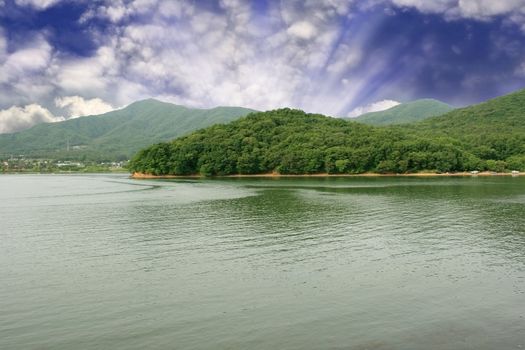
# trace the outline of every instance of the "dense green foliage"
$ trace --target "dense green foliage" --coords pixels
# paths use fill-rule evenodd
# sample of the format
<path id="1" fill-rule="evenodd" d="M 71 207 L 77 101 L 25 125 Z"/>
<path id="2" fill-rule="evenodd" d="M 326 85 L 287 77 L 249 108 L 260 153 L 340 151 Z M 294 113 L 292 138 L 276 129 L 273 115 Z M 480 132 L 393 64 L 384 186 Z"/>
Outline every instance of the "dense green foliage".
<path id="1" fill-rule="evenodd" d="M 430 138 L 447 136 L 456 140 L 463 148 L 467 149 L 476 157 L 483 160 L 489 170 L 499 171 L 507 169 L 525 170 L 525 89 L 517 92 L 491 100 L 481 104 L 465 108 L 455 110 L 445 115 L 429 119 L 420 123 L 409 126 L 410 131 L 416 131 L 423 137 Z"/>
<path id="2" fill-rule="evenodd" d="M 454 111 L 445 115 L 407 126 L 375 127 L 350 121 L 305 113 L 299 110 L 283 109 L 261 113 L 254 113 L 228 124 L 211 126 L 170 142 L 157 144 L 142 150 L 135 156 L 130 165 L 130 170 L 157 175 L 175 174 L 180 175 L 198 174 L 205 175 L 249 174 L 277 172 L 283 174 L 336 173 L 361 173 L 365 172 L 398 173 L 425 171 L 449 172 L 475 170 L 503 171 L 508 170 L 525 170 L 525 90 L 478 105 Z"/>
<path id="3" fill-rule="evenodd" d="M 366 113 L 352 120 L 371 125 L 389 125 L 410 123 L 420 121 L 432 117 L 442 115 L 453 110 L 453 107 L 439 101 L 431 99 L 422 99 L 411 102 L 401 104 L 383 111 Z"/>
<path id="4" fill-rule="evenodd" d="M 233 107 L 220 107 L 212 109 L 192 109 L 150 99 L 134 103 L 125 108 L 97 116 L 91 116 L 73 119 L 57 123 L 40 124 L 29 129 L 17 133 L 0 135 L 0 159 L 6 158 L 12 155 L 23 155 L 35 158 L 47 158 L 67 160 L 82 160 L 111 161 L 128 159 L 140 149 L 156 142 L 167 141 L 195 130 L 217 123 L 222 123 L 232 121 L 253 111 L 249 109 Z M 67 147 L 68 142 L 70 146 L 68 152 Z"/>

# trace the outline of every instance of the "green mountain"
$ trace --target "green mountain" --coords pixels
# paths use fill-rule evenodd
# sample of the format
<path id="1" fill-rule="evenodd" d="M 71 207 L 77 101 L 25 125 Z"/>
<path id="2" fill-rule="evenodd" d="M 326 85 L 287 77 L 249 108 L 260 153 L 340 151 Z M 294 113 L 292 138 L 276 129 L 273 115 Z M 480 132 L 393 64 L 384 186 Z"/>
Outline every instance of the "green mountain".
<path id="1" fill-rule="evenodd" d="M 366 113 L 352 120 L 371 125 L 385 125 L 402 124 L 415 122 L 436 116 L 442 115 L 454 109 L 454 108 L 442 102 L 432 99 L 421 99 L 415 101 L 401 104 L 383 111 Z"/>
<path id="2" fill-rule="evenodd" d="M 502 137 L 507 138 L 506 134 L 515 132 L 520 133 L 525 132 L 525 89 L 510 94 L 498 97 L 479 104 L 463 108 L 457 109 L 443 115 L 428 119 L 416 125 L 421 129 L 430 130 L 441 132 L 451 133 L 457 137 L 469 137 L 474 135 L 501 134 Z"/>
<path id="3" fill-rule="evenodd" d="M 128 159 L 140 149 L 156 142 L 167 141 L 192 131 L 218 123 L 226 123 L 254 111 L 249 109 L 236 107 L 219 107 L 211 109 L 192 109 L 151 99 L 134 103 L 122 109 L 100 115 L 77 118 L 57 123 L 39 124 L 29 129 L 17 133 L 0 135 L 0 157 L 15 154 L 22 154 L 37 157 L 48 157 L 58 159 L 80 159 L 105 160 Z"/>
<path id="4" fill-rule="evenodd" d="M 425 171 L 450 172 L 477 170 L 503 171 L 512 170 L 525 171 L 525 89 L 516 93 L 495 99 L 482 104 L 458 110 L 414 124 L 377 127 L 346 120 L 305 113 L 298 110 L 284 109 L 252 114 L 228 124 L 212 126 L 192 133 L 168 143 L 155 144 L 139 152 L 132 160 L 130 166 L 131 171 L 157 175 L 187 175 L 194 174 L 209 175 L 252 174 L 277 172 L 283 174 L 387 172 L 399 173 Z"/>
<path id="5" fill-rule="evenodd" d="M 450 137 L 460 142 L 468 148 L 477 156 L 482 159 L 494 159 L 502 162 L 510 157 L 517 157 L 525 155 L 525 89 L 507 95 L 496 98 L 480 104 L 455 110 L 444 115 L 432 118 L 406 127 L 413 129 L 423 136 L 440 137 Z"/>

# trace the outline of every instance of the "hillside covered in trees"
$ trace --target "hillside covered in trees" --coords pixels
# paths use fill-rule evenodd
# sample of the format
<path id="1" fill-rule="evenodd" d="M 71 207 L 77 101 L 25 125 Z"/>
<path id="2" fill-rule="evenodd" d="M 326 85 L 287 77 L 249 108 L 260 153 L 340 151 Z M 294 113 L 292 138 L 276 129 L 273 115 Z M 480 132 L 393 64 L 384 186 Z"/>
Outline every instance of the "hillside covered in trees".
<path id="1" fill-rule="evenodd" d="M 374 127 L 350 121 L 306 113 L 300 110 L 284 109 L 252 114 L 228 124 L 211 126 L 170 142 L 153 145 L 139 152 L 131 162 L 130 171 L 158 175 L 214 175 L 276 173 L 285 174 L 304 174 L 325 173 L 336 174 L 373 172 L 386 173 L 400 173 L 426 171 L 451 172 L 478 170 L 502 171 L 511 170 L 525 170 L 525 89 L 516 93 L 495 99 L 482 104 L 453 111 L 445 115 L 407 126 Z"/>
<path id="2" fill-rule="evenodd" d="M 237 107 L 218 107 L 210 109 L 198 109 L 181 106 L 152 99 L 148 99 L 133 103 L 122 109 L 99 115 L 76 118 L 56 123 L 45 123 L 17 133 L 0 135 L 0 159 L 15 155 L 24 155 L 30 157 L 69 160 L 84 160 L 107 161 L 126 160 L 133 156 L 140 149 L 157 142 L 168 141 L 192 131 L 218 123 L 223 123 L 232 121 L 254 111 L 250 109 Z"/>

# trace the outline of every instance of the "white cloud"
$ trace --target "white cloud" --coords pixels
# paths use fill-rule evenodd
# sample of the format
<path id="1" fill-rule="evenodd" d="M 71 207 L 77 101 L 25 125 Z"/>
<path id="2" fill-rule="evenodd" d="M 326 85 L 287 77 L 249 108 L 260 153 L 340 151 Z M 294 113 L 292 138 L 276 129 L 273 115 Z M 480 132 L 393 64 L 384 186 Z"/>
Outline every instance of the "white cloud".
<path id="1" fill-rule="evenodd" d="M 361 50 L 358 48 L 353 48 L 346 44 L 341 44 L 337 50 L 331 63 L 327 67 L 327 71 L 331 73 L 341 74 L 345 71 L 356 67 L 361 61 L 363 56 Z"/>
<path id="2" fill-rule="evenodd" d="M 35 74 L 42 73 L 48 66 L 51 59 L 52 49 L 48 42 L 41 36 L 37 36 L 34 40 L 25 46 L 20 48 L 12 53 L 6 56 L 4 64 L 0 68 L 0 82 L 16 81 L 16 80 L 29 74 Z M 4 50 L 4 56 L 6 44 L 5 39 L 0 41 L 0 58 L 2 55 L 2 45 Z"/>
<path id="3" fill-rule="evenodd" d="M 70 93 L 97 93 L 104 94 L 106 89 L 107 83 L 104 73 L 103 68 L 98 64 L 97 60 L 86 59 L 84 60 L 77 60 L 63 63 L 63 64 L 56 67 L 58 71 L 56 75 L 56 83 L 61 89 Z"/>
<path id="4" fill-rule="evenodd" d="M 222 0 L 218 2 L 219 9 L 208 7 L 197 1 L 117 0 L 90 1 L 89 9 L 79 21 L 89 30 L 99 48 L 90 57 L 69 55 L 54 50 L 46 40 L 45 30 L 25 46 L 16 47 L 9 54 L 0 31 L 0 80 L 3 90 L 0 96 L 0 108 L 35 102 L 54 111 L 56 96 L 68 96 L 56 99 L 64 109 L 64 115 L 80 115 L 96 113 L 146 97 L 158 97 L 176 103 L 200 107 L 223 105 L 240 105 L 263 110 L 287 106 L 334 115 L 344 115 L 353 106 L 361 104 L 359 99 L 371 82 L 377 82 L 399 57 L 391 57 L 387 47 L 376 48 L 372 60 L 365 56 L 368 49 L 366 40 L 377 28 L 374 23 L 355 26 L 342 26 L 343 21 L 352 21 L 354 8 L 374 10 L 391 6 L 410 7 L 426 13 L 440 14 L 449 19 L 464 17 L 482 19 L 503 14 L 511 14 L 514 22 L 523 16 L 524 0 L 372 0 L 368 1 L 346 0 L 293 0 L 269 2 L 264 16 L 255 13 L 249 2 L 240 0 Z M 392 81 L 386 81 L 374 91 L 378 99 L 392 95 L 399 99 L 410 98 L 411 91 L 392 91 Z M 17 0 L 19 4 L 43 9 L 56 4 L 60 0 Z M 88 23 L 102 18 L 110 22 L 99 30 L 96 23 Z"/>
<path id="5" fill-rule="evenodd" d="M 57 107 L 65 109 L 69 118 L 73 118 L 82 116 L 103 114 L 114 110 L 112 106 L 99 98 L 95 98 L 87 100 L 80 96 L 65 96 L 67 97 L 56 98 L 55 103 Z"/>
<path id="6" fill-rule="evenodd" d="M 154 0 L 105 0 L 107 1 L 100 0 L 97 7 L 91 9 L 82 15 L 80 19 L 81 24 L 93 18 L 105 18 L 116 24 L 134 15 L 141 15 L 148 14 L 162 6 L 162 11 L 166 11 L 169 13 L 177 13 L 177 6 L 168 6 L 170 5 L 161 6 L 164 1 Z"/>
<path id="7" fill-rule="evenodd" d="M 402 7 L 413 7 L 424 13 L 442 13 L 453 8 L 457 4 L 458 0 L 434 0 L 430 1 L 426 0 L 391 0 L 394 5 Z"/>
<path id="8" fill-rule="evenodd" d="M 55 88 L 53 83 L 48 75 L 48 69 L 52 65 L 53 55 L 53 49 L 41 33 L 34 35 L 33 39 L 25 43 L 18 43 L 13 52 L 7 52 L 6 41 L 2 40 L 2 36 L 0 31 L 0 83 L 2 86 L 2 92 L 0 95 L 0 108 L 5 108 L 11 105 L 21 105 L 36 102 L 42 103 Z"/>
<path id="9" fill-rule="evenodd" d="M 20 6 L 30 6 L 37 9 L 42 10 L 46 9 L 56 4 L 62 0 L 15 0 L 15 3 Z"/>
<path id="10" fill-rule="evenodd" d="M 463 16 L 482 19 L 484 18 L 501 15 L 509 13 L 516 12 L 523 14 L 525 10 L 525 0 L 496 0 L 498 1 L 490 0 L 459 0 L 458 6 Z"/>
<path id="11" fill-rule="evenodd" d="M 161 16 L 169 18 L 174 17 L 179 18 L 183 16 L 191 16 L 194 12 L 194 5 L 186 3 L 177 1 L 161 1 L 159 5 L 159 12 Z"/>
<path id="12" fill-rule="evenodd" d="M 516 20 L 521 20 L 524 24 L 523 17 L 525 14 L 525 0 L 435 0 L 431 1 L 425 0 L 390 0 L 394 5 L 404 7 L 412 7 L 424 13 L 430 13 L 443 14 L 447 19 L 468 18 L 481 20 L 485 20 L 495 16 L 504 15 L 511 15 Z"/>
<path id="13" fill-rule="evenodd" d="M 77 117 L 91 115 L 96 115 L 105 113 L 114 110 L 112 106 L 99 98 L 85 99 L 80 96 L 66 96 L 55 100 L 56 107 L 61 108 L 64 112 L 65 117 L 61 116 L 56 116 L 46 108 L 38 104 L 30 104 L 22 107 L 18 106 L 14 106 L 0 111 L 0 134 L 18 132 L 29 128 L 37 124 L 58 122 Z"/>
<path id="14" fill-rule="evenodd" d="M 61 121 L 65 119 L 61 117 L 56 117 L 47 109 L 37 104 L 31 104 L 23 107 L 13 106 L 4 110 L 0 110 L 0 134 L 5 133 L 11 133 L 23 130 L 40 123 L 48 123 Z"/>
<path id="15" fill-rule="evenodd" d="M 297 22 L 292 25 L 287 29 L 287 33 L 298 38 L 308 40 L 312 38 L 317 34 L 317 30 L 314 25 L 306 21 L 299 21 L 301 22 Z"/>
<path id="16" fill-rule="evenodd" d="M 106 36 L 116 62 L 121 63 L 117 71 L 109 75 L 96 67 L 101 67 L 100 57 L 73 68 L 67 63 L 59 73 L 58 85 L 65 91 L 75 88 L 75 95 L 93 95 L 93 91 L 87 91 L 87 87 L 100 84 L 97 89 L 111 94 L 112 89 L 119 92 L 108 99 L 118 105 L 129 103 L 129 98 L 139 98 L 147 96 L 160 96 L 170 101 L 202 107 L 218 105 L 241 105 L 261 109 L 289 106 L 307 108 L 306 103 L 319 93 L 318 87 L 314 86 L 309 70 L 325 69 L 331 48 L 339 34 L 339 29 L 333 25 L 333 18 L 327 15 L 319 16 L 319 10 L 309 5 L 312 14 L 299 21 L 294 19 L 295 25 L 278 20 L 282 15 L 270 16 L 273 26 L 256 26 L 250 22 L 251 8 L 245 1 L 220 1 L 224 16 L 201 9 L 196 13 L 188 3 L 183 2 L 168 7 L 169 12 L 151 16 L 152 20 L 144 23 L 132 23 L 121 26 L 113 37 Z M 360 59 L 353 55 L 342 57 L 332 59 L 343 61 L 329 69 L 333 70 L 348 63 L 353 65 Z M 330 107 L 330 112 L 336 113 L 349 97 Z M 182 16 L 176 23 L 167 19 L 172 16 Z M 191 17 L 182 15 L 187 13 L 194 13 Z M 279 6 L 270 11 L 280 11 Z M 334 17 L 339 12 L 332 10 Z M 89 84 L 88 79 L 95 79 Z"/>
<path id="17" fill-rule="evenodd" d="M 107 96 L 112 88 L 114 82 L 120 72 L 120 65 L 122 62 L 117 59 L 114 47 L 110 46 L 101 46 L 94 56 L 88 58 L 70 59 L 55 63 L 50 74 L 54 76 L 56 81 L 54 85 L 60 89 L 61 94 L 76 94 L 84 96 Z"/>
<path id="18" fill-rule="evenodd" d="M 42 45 L 21 49 L 11 54 L 7 60 L 6 64 L 10 69 L 18 72 L 23 71 L 34 71 L 42 69 L 46 67 L 50 59 L 51 47 L 45 41 Z"/>
<path id="19" fill-rule="evenodd" d="M 358 107 L 354 109 L 349 113 L 348 112 L 348 117 L 353 118 L 354 118 L 366 113 L 375 112 L 386 110 L 396 106 L 400 104 L 399 102 L 392 100 L 383 100 L 376 102 L 372 103 L 365 106 Z"/>
<path id="20" fill-rule="evenodd" d="M 264 110 L 287 106 L 334 115 L 345 113 L 348 106 L 353 104 L 367 77 L 378 73 L 384 66 L 358 72 L 355 68 L 362 63 L 361 42 L 355 42 L 350 46 L 338 43 L 345 30 L 340 24 L 341 18 L 349 15 L 353 1 L 344 0 L 314 1 L 291 0 L 277 4 L 270 3 L 265 18 L 254 18 L 253 7 L 244 0 L 219 0 L 220 12 L 199 6 L 198 2 L 188 1 L 172 2 L 147 0 L 121 1 L 102 1 L 90 7 L 80 20 L 85 26 L 91 19 L 105 17 L 112 23 L 101 32 L 92 26 L 94 36 L 101 47 L 90 57 L 78 57 L 52 52 L 51 48 L 34 44 L 41 51 L 34 51 L 35 60 L 27 60 L 22 52 L 10 58 L 12 66 L 23 72 L 16 79 L 9 74 L 9 87 L 0 98 L 0 107 L 14 103 L 23 104 L 36 101 L 52 110 L 56 96 L 71 96 L 98 97 L 114 105 L 125 105 L 135 100 L 148 97 L 161 97 L 169 101 L 197 107 L 210 107 L 218 105 L 238 105 Z M 343 87 L 341 75 L 350 73 L 351 84 Z M 142 14 L 142 21 L 128 21 L 124 20 Z"/>

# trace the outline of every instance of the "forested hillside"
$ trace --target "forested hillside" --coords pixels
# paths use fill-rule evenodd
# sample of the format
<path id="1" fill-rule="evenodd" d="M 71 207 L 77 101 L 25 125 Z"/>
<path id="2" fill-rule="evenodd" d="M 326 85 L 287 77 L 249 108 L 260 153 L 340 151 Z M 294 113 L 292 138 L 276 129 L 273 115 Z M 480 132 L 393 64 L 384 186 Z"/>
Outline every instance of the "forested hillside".
<path id="1" fill-rule="evenodd" d="M 40 124 L 30 129 L 17 133 L 0 135 L 0 157 L 22 154 L 26 156 L 59 159 L 86 159 L 104 161 L 128 159 L 140 149 L 157 142 L 167 141 L 195 130 L 214 124 L 232 121 L 253 111 L 249 109 L 236 107 L 219 107 L 211 109 L 194 109 L 163 102 L 152 99 L 148 99 L 131 104 L 125 108 L 101 115 L 77 118 L 57 123 Z"/>
<path id="2" fill-rule="evenodd" d="M 299 110 L 285 109 L 253 114 L 225 125 L 218 125 L 203 129 L 168 143 L 156 144 L 139 152 L 131 162 L 131 171 L 160 175 L 174 174 L 179 175 L 201 174 L 206 175 L 251 174 L 277 172 L 283 174 L 390 172 L 402 173 L 424 171 L 449 172 L 476 170 L 504 171 L 509 170 L 525 170 L 525 90 L 478 105 L 460 110 L 408 126 L 374 127 L 350 121 L 305 113 Z"/>

